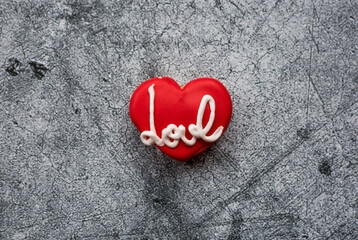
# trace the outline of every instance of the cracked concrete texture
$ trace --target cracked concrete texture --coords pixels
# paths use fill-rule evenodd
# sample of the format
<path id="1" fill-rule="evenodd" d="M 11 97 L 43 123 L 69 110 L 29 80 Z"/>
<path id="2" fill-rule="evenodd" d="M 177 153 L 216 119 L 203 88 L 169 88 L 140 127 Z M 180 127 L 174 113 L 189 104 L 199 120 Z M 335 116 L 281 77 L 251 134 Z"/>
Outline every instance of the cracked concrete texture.
<path id="1" fill-rule="evenodd" d="M 357 54 L 358 32 L 358 2 L 349 0 L 323 1 L 248 1 L 217 0 L 203 1 L 35 1 L 2 1 L 0 5 L 0 51 L 2 58 L 0 77 L 0 239 L 358 239 L 358 211 L 358 72 Z M 231 93 L 233 101 L 233 116 L 227 132 L 215 145 L 187 163 L 179 163 L 165 156 L 157 148 L 143 145 L 128 113 L 128 103 L 132 92 L 145 80 L 156 76 L 171 76 L 181 85 L 200 76 L 218 78 Z"/>

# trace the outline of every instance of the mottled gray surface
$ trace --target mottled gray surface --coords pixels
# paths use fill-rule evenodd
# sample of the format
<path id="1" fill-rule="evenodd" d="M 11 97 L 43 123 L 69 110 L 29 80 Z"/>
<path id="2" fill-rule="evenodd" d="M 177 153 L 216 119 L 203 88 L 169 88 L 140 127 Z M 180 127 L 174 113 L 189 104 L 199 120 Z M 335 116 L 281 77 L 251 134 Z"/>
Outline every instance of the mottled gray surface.
<path id="1" fill-rule="evenodd" d="M 316 1 L 260 1 L 211 0 L 207 1 L 76 1 L 2 1 L 0 5 L 0 51 L 1 57 L 0 88 L 0 239 L 274 239 L 358 239 L 358 55 L 358 2 L 354 0 Z M 228 130 L 218 143 L 203 153 L 186 163 L 177 162 L 165 156 L 154 147 L 143 146 L 139 138 L 139 133 L 129 118 L 128 105 L 131 94 L 140 83 L 154 76 L 171 76 L 181 85 L 199 77 L 214 77 L 224 83 L 232 96 L 234 106 L 232 120 Z"/>

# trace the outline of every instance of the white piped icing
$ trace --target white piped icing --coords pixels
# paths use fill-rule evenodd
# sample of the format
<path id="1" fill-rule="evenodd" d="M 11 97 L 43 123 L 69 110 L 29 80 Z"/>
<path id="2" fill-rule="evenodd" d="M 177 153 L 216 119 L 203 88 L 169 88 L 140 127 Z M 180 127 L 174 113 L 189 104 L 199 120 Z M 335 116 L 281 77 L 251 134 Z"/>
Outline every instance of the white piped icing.
<path id="1" fill-rule="evenodd" d="M 153 145 L 154 143 L 159 146 L 163 146 L 166 145 L 171 148 L 175 148 L 178 144 L 180 139 L 188 146 L 193 146 L 196 142 L 196 140 L 200 138 L 207 142 L 214 142 L 222 135 L 224 127 L 222 126 L 218 127 L 212 135 L 208 136 L 207 135 L 211 128 L 213 124 L 215 117 L 215 102 L 212 96 L 208 95 L 204 95 L 201 101 L 198 111 L 197 117 L 196 124 L 190 124 L 188 129 L 193 138 L 187 139 L 185 135 L 186 128 L 182 125 L 177 126 L 174 124 L 170 124 L 162 130 L 162 139 L 157 135 L 155 127 L 154 114 L 154 101 L 155 97 L 154 84 L 152 84 L 148 89 L 150 97 L 150 102 L 149 109 L 150 114 L 149 118 L 150 126 L 150 130 L 144 131 L 141 133 L 140 137 L 142 141 L 145 145 Z M 210 114 L 209 121 L 203 129 L 202 122 L 206 106 L 209 102 Z"/>

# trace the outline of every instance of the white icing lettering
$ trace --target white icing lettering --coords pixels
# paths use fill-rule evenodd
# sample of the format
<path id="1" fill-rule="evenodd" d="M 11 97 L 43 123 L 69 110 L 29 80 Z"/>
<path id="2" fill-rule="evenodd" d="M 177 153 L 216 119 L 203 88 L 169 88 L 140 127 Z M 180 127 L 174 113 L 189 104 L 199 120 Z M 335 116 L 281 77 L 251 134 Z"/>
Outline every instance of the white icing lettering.
<path id="1" fill-rule="evenodd" d="M 202 99 L 198 110 L 196 124 L 190 124 L 188 128 L 189 132 L 193 137 L 190 139 L 186 138 L 185 134 L 186 128 L 182 125 L 177 126 L 174 124 L 170 124 L 162 130 L 162 139 L 158 136 L 155 128 L 154 117 L 154 101 L 155 97 L 154 84 L 148 88 L 150 99 L 149 109 L 150 117 L 149 115 L 150 131 L 143 131 L 140 136 L 143 143 L 147 145 L 151 145 L 155 143 L 156 145 L 161 146 L 167 145 L 168 147 L 173 148 L 177 147 L 180 139 L 188 146 L 193 146 L 196 142 L 197 139 L 202 139 L 207 142 L 214 142 L 222 135 L 224 127 L 222 126 L 218 127 L 212 135 L 208 136 L 207 135 L 211 128 L 213 124 L 215 117 L 215 102 L 213 98 L 209 95 L 204 95 Z M 206 106 L 209 102 L 210 110 L 210 116 L 208 122 L 204 128 L 202 123 L 205 110 Z"/>

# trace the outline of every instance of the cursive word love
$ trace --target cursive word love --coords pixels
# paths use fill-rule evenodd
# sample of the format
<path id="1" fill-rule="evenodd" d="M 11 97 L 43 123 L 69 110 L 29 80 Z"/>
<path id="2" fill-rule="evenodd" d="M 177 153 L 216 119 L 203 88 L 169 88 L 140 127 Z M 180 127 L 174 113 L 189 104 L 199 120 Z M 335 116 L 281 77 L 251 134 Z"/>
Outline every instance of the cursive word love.
<path id="1" fill-rule="evenodd" d="M 141 133 L 140 137 L 143 143 L 147 145 L 151 145 L 155 143 L 156 145 L 161 146 L 165 145 L 171 148 L 175 148 L 178 144 L 180 139 L 188 146 L 193 146 L 199 138 L 207 142 L 214 142 L 222 135 L 224 127 L 222 126 L 218 127 L 212 135 L 208 136 L 207 135 L 211 128 L 213 124 L 215 117 L 215 102 L 212 96 L 208 95 L 203 96 L 198 110 L 196 124 L 190 124 L 188 129 L 193 138 L 190 139 L 186 138 L 185 134 L 186 128 L 182 125 L 177 126 L 174 124 L 170 124 L 162 130 L 162 138 L 159 137 L 156 132 L 154 120 L 154 102 L 155 94 L 154 87 L 155 83 L 148 88 L 150 99 L 150 104 L 149 108 L 150 112 L 149 120 L 150 124 L 150 130 L 144 131 Z M 205 110 L 205 108 L 208 103 L 210 108 L 210 116 L 208 122 L 204 128 L 202 122 Z"/>

